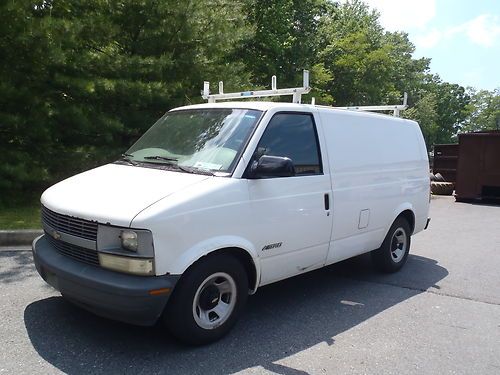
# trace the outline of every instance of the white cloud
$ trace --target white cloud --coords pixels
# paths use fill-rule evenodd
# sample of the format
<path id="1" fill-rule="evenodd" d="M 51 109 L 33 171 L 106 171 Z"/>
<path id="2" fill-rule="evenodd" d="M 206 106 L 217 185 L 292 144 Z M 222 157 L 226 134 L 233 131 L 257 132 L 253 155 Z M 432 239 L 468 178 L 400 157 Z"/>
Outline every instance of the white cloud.
<path id="1" fill-rule="evenodd" d="M 500 39 L 500 16 L 491 14 L 482 14 L 468 21 L 458 25 L 444 28 L 429 27 L 431 22 L 436 19 L 436 0 L 362 0 L 372 8 L 379 11 L 381 24 L 387 31 L 401 31 L 410 32 L 417 47 L 424 49 L 432 48 L 442 42 L 458 36 L 466 37 L 470 42 L 483 47 L 490 47 L 496 44 Z M 339 0 L 344 3 L 349 0 Z"/>
<path id="2" fill-rule="evenodd" d="M 417 47 L 424 48 L 432 48 L 439 44 L 439 43 L 461 35 L 467 37 L 470 42 L 483 47 L 490 47 L 494 45 L 500 36 L 500 17 L 489 14 L 484 14 L 476 17 L 475 18 L 457 26 L 450 27 L 443 30 L 432 29 L 423 33 L 417 35 L 414 39 Z"/>
<path id="3" fill-rule="evenodd" d="M 364 0 L 370 7 L 378 10 L 381 16 L 380 21 L 383 27 L 389 31 L 409 31 L 412 29 L 423 29 L 436 15 L 436 0 L 403 1 L 399 0 Z"/>
<path id="4" fill-rule="evenodd" d="M 500 36 L 500 17 L 487 14 L 483 14 L 464 24 L 462 27 L 465 33 L 468 37 L 470 41 L 474 43 L 485 47 L 489 47 L 493 46 Z"/>

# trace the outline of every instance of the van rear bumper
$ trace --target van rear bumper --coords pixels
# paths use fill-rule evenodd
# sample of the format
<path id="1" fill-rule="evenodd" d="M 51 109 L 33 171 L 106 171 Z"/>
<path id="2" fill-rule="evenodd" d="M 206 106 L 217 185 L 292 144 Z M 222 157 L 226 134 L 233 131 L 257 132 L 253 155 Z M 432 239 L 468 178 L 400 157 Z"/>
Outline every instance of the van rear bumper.
<path id="1" fill-rule="evenodd" d="M 154 276 L 138 276 L 119 273 L 79 262 L 61 254 L 52 246 L 43 234 L 33 241 L 32 249 L 35 265 L 38 272 L 45 281 L 59 291 L 66 298 L 72 302 L 100 316 L 137 325 L 153 325 L 162 314 L 170 294 L 151 295 L 149 291 L 168 288 L 172 291 L 180 276 L 176 275 Z"/>
<path id="2" fill-rule="evenodd" d="M 431 218 L 427 218 L 426 224 L 424 228 L 425 231 L 428 227 L 431 220 Z"/>

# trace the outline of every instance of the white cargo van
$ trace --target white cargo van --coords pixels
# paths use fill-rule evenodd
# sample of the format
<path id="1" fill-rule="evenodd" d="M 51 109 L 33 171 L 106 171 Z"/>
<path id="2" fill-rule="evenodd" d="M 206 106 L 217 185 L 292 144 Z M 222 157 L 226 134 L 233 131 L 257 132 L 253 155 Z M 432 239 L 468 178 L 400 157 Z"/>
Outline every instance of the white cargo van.
<path id="1" fill-rule="evenodd" d="M 174 336 L 188 343 L 206 343 L 220 338 L 232 327 L 242 310 L 248 295 L 262 286 L 370 251 L 374 262 L 384 272 L 398 271 L 407 260 L 412 235 L 425 229 L 428 223 L 429 195 L 428 159 L 422 134 L 416 122 L 385 115 L 300 104 L 269 102 L 233 102 L 209 103 L 172 109 L 156 122 L 118 161 L 68 178 L 45 191 L 41 199 L 44 234 L 33 242 L 34 261 L 40 276 L 69 300 L 101 316 L 141 325 L 151 325 L 161 318 Z"/>

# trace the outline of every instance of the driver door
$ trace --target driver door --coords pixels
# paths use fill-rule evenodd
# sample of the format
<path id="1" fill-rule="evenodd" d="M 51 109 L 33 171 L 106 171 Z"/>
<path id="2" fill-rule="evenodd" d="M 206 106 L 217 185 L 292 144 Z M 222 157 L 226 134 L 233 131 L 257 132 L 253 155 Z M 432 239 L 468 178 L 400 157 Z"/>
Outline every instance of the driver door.
<path id="1" fill-rule="evenodd" d="M 289 177 L 273 177 L 248 180 L 250 207 L 256 232 L 254 236 L 261 259 L 261 285 L 282 279 L 323 266 L 328 252 L 332 225 L 331 204 L 331 184 L 329 174 L 324 172 L 318 134 L 313 114 L 300 112 L 279 112 L 273 116 L 260 140 L 251 163 L 263 155 L 287 157 L 294 163 L 296 175 Z"/>

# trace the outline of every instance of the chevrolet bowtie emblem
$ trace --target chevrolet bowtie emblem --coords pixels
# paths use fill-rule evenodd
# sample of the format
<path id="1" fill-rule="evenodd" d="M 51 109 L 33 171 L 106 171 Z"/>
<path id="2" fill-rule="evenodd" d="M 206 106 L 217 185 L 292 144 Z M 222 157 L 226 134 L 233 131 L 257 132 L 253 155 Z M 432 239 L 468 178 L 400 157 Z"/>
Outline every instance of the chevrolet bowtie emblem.
<path id="1" fill-rule="evenodd" d="M 61 238 L 61 234 L 58 232 L 54 230 L 53 230 L 51 234 L 54 239 L 59 240 Z"/>

